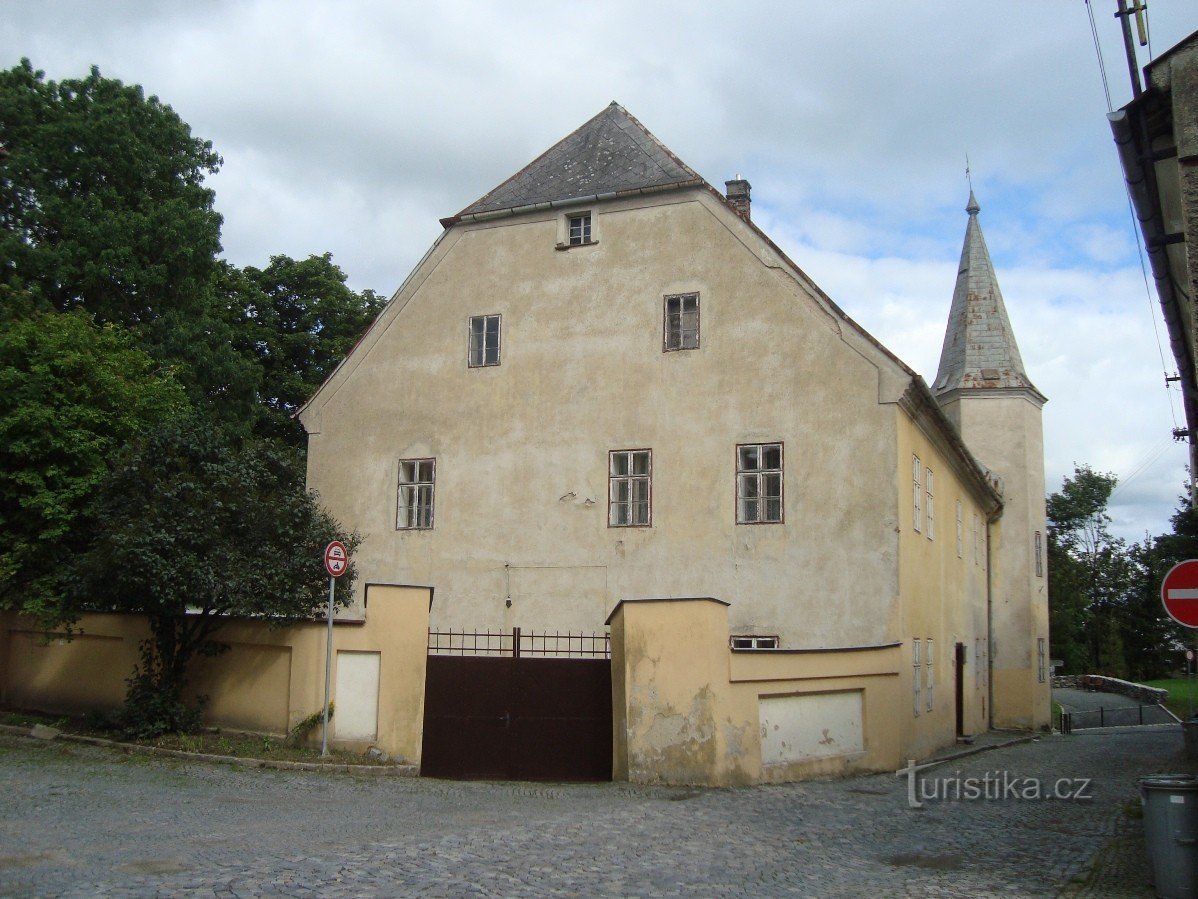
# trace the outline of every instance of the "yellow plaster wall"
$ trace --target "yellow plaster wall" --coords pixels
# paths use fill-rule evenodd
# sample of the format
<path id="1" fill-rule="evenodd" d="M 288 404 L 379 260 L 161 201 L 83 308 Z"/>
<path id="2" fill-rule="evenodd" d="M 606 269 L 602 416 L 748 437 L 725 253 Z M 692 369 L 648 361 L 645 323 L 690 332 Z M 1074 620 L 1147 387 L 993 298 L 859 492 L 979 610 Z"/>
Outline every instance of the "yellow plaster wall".
<path id="1" fill-rule="evenodd" d="M 1045 548 L 1040 575 L 1035 572 L 1034 533 L 1040 531 L 1044 547 L 1047 539 L 1041 406 L 1024 395 L 972 390 L 946 403 L 945 409 L 981 462 L 1002 477 L 1004 509 L 991 545 L 992 638 L 994 679 L 993 718 L 996 727 L 1047 728 L 1052 718 L 1049 679 L 1039 680 L 1037 639 L 1048 639 L 1047 564 Z"/>
<path id="2" fill-rule="evenodd" d="M 713 599 L 625 601 L 611 616 L 614 714 L 614 778 L 619 780 L 719 786 L 782 781 L 861 770 L 896 770 L 903 758 L 898 694 L 901 650 L 897 645 L 882 645 L 841 652 L 733 652 L 729 647 L 728 605 Z M 766 697 L 862 691 L 864 752 L 763 767 L 759 700 Z"/>
<path id="3" fill-rule="evenodd" d="M 986 659 L 977 658 L 977 638 L 988 647 L 988 633 L 986 544 L 988 511 L 976 489 L 945 452 L 905 409 L 897 409 L 898 431 L 899 555 L 900 601 L 894 631 L 902 644 L 901 685 L 899 725 L 909 757 L 919 758 L 956 740 L 955 684 L 955 643 L 964 643 L 966 653 L 964 676 L 964 733 L 975 733 L 989 729 L 989 692 L 986 682 Z M 921 527 L 917 533 L 914 526 L 913 455 L 921 461 Z M 921 640 L 921 690 L 919 715 L 915 715 L 913 639 Z M 934 640 L 933 708 L 927 709 L 926 639 Z M 934 506 L 933 537 L 929 539 L 927 529 L 927 469 L 934 471 Z M 962 537 L 960 557 L 957 552 L 956 502 L 962 503 Z M 976 555 L 973 523 L 977 525 Z M 982 667 L 982 679 L 977 677 L 979 663 Z"/>
<path id="4" fill-rule="evenodd" d="M 240 620 L 229 623 L 217 636 L 231 648 L 217 657 L 199 660 L 190 674 L 189 696 L 208 696 L 204 719 L 209 725 L 280 734 L 323 706 L 326 629 L 322 622 L 307 622 L 274 629 L 263 623 Z M 138 661 L 138 645 L 148 634 L 141 616 L 90 613 L 79 620 L 74 637 L 43 631 L 11 612 L 0 618 L 0 702 L 9 707 L 65 713 L 115 709 L 123 703 L 127 680 Z M 366 610 L 362 622 L 338 622 L 334 630 L 334 660 L 341 649 L 381 652 L 377 741 L 371 743 L 332 741 L 353 750 L 376 744 L 402 763 L 419 764 L 423 715 L 427 629 L 431 592 L 429 588 L 370 584 L 365 588 Z"/>

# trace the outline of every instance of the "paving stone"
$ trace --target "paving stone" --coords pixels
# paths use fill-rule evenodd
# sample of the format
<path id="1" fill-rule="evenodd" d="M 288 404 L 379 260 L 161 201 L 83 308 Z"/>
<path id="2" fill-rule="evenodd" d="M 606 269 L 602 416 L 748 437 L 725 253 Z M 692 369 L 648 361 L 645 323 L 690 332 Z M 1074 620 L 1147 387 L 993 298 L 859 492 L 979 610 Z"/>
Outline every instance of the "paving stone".
<path id="1" fill-rule="evenodd" d="M 730 790 L 700 790 L 613 784 L 532 784 L 440 781 L 313 771 L 273 770 L 123 754 L 110 748 L 0 736 L 0 895 L 63 896 L 740 896 L 1056 896 L 1149 895 L 1140 821 L 1125 814 L 1138 800 L 1137 778 L 1147 773 L 1186 770 L 1180 728 L 1039 739 L 947 761 L 920 773 L 923 778 L 1033 777 L 1049 787 L 1060 778 L 1092 778 L 1091 800 L 926 800 L 922 809 L 909 808 L 906 778 L 888 774 Z M 1000 743 L 1012 735 L 985 735 Z"/>

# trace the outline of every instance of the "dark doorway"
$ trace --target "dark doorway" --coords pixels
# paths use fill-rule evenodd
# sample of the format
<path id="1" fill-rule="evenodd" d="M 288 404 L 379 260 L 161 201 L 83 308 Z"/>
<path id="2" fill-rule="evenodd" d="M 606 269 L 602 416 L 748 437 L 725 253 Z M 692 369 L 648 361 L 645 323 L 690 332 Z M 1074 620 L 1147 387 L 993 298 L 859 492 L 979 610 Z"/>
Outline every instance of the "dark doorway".
<path id="1" fill-rule="evenodd" d="M 962 643 L 955 643 L 955 702 L 956 734 L 959 738 L 964 735 L 964 685 L 966 658 L 966 646 Z"/>

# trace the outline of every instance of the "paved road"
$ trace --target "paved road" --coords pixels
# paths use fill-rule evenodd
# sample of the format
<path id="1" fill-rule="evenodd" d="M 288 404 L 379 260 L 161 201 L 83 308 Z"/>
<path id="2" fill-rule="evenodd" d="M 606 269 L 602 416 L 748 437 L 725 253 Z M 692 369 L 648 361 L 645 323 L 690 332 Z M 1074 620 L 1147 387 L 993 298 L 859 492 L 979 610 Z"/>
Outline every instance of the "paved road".
<path id="1" fill-rule="evenodd" d="M 1073 729 L 1109 726 L 1149 724 L 1172 724 L 1176 721 L 1168 712 L 1157 706 L 1146 705 L 1138 700 L 1116 693 L 1066 688 L 1054 688 L 1052 692 L 1053 699 L 1062 705 L 1065 710 L 1074 712 Z"/>
<path id="2" fill-rule="evenodd" d="M 473 783 L 261 770 L 134 756 L 78 744 L 44 743 L 0 734 L 0 895 L 21 896 L 932 896 L 1052 896 L 1084 875 L 1098 852 L 1128 828 L 1123 808 L 1137 796 L 1135 779 L 1145 773 L 1184 769 L 1179 728 L 1075 737 L 1051 736 L 957 760 L 923 773 L 924 808 L 909 808 L 906 780 L 889 774 L 735 790 L 695 790 L 614 784 L 564 785 Z M 1047 792 L 1060 778 L 1090 778 L 1089 800 L 943 799 L 937 777 L 997 777 L 1038 778 Z M 1115 870 L 1112 889 L 1089 886 L 1092 895 L 1146 895 L 1142 874 Z"/>

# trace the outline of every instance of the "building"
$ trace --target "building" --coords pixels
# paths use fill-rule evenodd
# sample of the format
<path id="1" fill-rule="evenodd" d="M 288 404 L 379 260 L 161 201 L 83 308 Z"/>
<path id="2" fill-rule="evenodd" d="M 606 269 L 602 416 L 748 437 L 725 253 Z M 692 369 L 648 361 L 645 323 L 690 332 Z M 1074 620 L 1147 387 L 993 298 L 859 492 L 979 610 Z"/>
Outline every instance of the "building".
<path id="1" fill-rule="evenodd" d="M 742 783 L 895 765 L 993 725 L 1048 726 L 1041 397 L 1023 369 L 971 198 L 966 240 L 935 390 L 860 327 L 751 222 L 750 184 L 738 178 L 721 195 L 615 102 L 509 179 L 443 223 L 444 231 L 348 357 L 298 414 L 309 435 L 309 484 L 338 519 L 364 536 L 356 559 L 363 581 L 433 586 L 432 629 L 453 641 L 478 632 L 594 633 L 611 626 L 615 777 L 681 782 Z"/>
<path id="2" fill-rule="evenodd" d="M 1198 217 L 1198 31 L 1144 67 L 1144 87 L 1134 81 L 1135 98 L 1109 118 L 1146 249 L 1176 363 L 1187 425 L 1174 434 L 1189 444 L 1189 471 L 1198 471 L 1198 380 L 1194 304 L 1198 281 Z M 1191 482 L 1191 498 L 1198 498 L 1198 487 Z"/>

